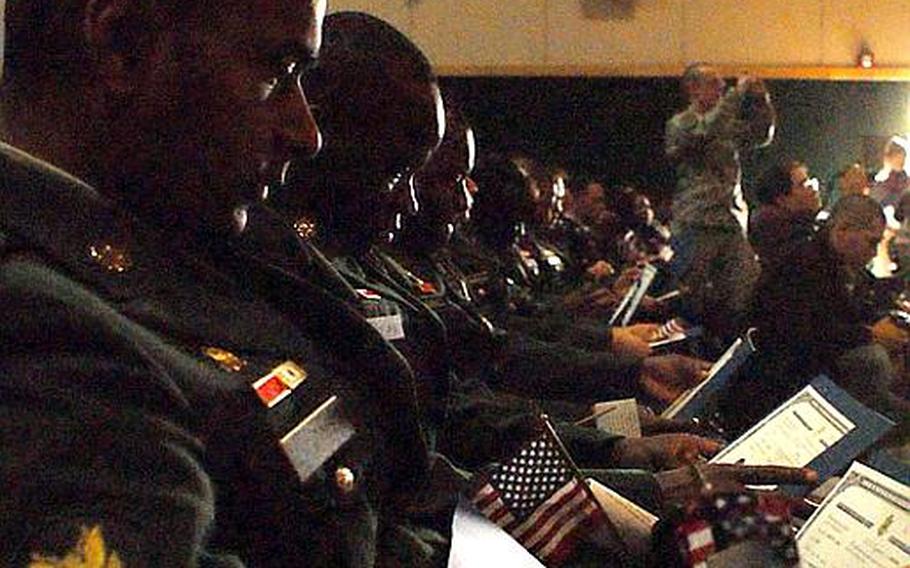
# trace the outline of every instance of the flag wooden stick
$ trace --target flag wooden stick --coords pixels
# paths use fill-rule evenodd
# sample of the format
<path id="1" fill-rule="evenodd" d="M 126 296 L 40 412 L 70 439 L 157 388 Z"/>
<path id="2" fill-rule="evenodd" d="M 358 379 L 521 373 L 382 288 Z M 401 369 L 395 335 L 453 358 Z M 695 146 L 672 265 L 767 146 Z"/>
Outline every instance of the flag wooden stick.
<path id="1" fill-rule="evenodd" d="M 607 408 L 594 413 L 579 420 L 573 423 L 576 426 L 583 426 L 591 422 L 595 421 L 599 418 L 614 411 L 618 408 L 618 404 Z"/>
<path id="2" fill-rule="evenodd" d="M 594 502 L 604 515 L 606 529 L 610 533 L 610 537 L 616 544 L 615 551 L 619 557 L 617 565 L 622 566 L 629 566 L 630 556 L 629 552 L 616 527 L 607 513 L 600 504 L 587 482 L 581 470 L 574 461 L 550 422 L 548 415 L 544 413 L 540 415 L 540 419 L 543 425 L 555 442 L 576 478 L 580 482 L 588 496 Z"/>

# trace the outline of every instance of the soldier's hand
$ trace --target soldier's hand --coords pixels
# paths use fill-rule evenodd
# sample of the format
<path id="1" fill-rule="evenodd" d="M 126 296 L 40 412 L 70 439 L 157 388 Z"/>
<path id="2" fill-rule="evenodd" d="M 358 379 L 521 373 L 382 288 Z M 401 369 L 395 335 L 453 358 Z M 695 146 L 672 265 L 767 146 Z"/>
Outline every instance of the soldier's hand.
<path id="1" fill-rule="evenodd" d="M 661 471 L 691 464 L 704 457 L 712 456 L 720 450 L 721 444 L 717 441 L 689 434 L 663 434 L 644 438 L 625 438 L 617 442 L 614 448 L 613 459 L 618 467 L 625 468 L 645 469 L 652 471 Z"/>
<path id="2" fill-rule="evenodd" d="M 747 74 L 745 74 L 738 77 L 736 82 L 736 86 L 735 88 L 738 93 L 742 95 L 750 91 L 753 87 L 754 82 L 758 80 L 754 77 Z"/>
<path id="3" fill-rule="evenodd" d="M 620 296 L 624 295 L 636 280 L 641 276 L 642 272 L 638 267 L 630 267 L 623 270 L 620 275 L 613 284 L 613 291 Z"/>
<path id="4" fill-rule="evenodd" d="M 604 260 L 599 260 L 586 269 L 587 274 L 591 276 L 594 280 L 598 281 L 613 275 L 616 271 L 611 264 Z"/>
<path id="5" fill-rule="evenodd" d="M 644 391 L 653 397 L 666 403 L 670 403 L 680 396 L 687 389 L 696 385 L 706 377 L 711 364 L 702 360 L 675 354 L 647 357 L 643 362 L 640 379 L 640 384 Z"/>
<path id="6" fill-rule="evenodd" d="M 638 415 L 642 434 L 645 436 L 652 436 L 660 434 L 679 434 L 684 433 L 710 437 L 716 434 L 709 429 L 709 428 L 693 421 L 682 421 L 671 419 L 662 418 L 648 407 L 639 404 L 638 409 Z"/>
<path id="7" fill-rule="evenodd" d="M 659 334 L 660 325 L 653 323 L 641 323 L 621 328 L 627 330 L 631 334 L 646 342 L 655 340 Z"/>
<path id="8" fill-rule="evenodd" d="M 612 330 L 612 351 L 618 355 L 645 358 L 651 354 L 651 348 L 648 342 L 648 338 L 656 332 L 657 326 L 652 324 L 638 324 L 633 326 L 623 327 L 614 327 Z"/>
<path id="9" fill-rule="evenodd" d="M 665 506 L 676 504 L 684 504 L 700 497 L 723 493 L 741 492 L 746 485 L 775 485 L 784 484 L 805 485 L 814 483 L 819 479 L 816 471 L 806 468 L 795 468 L 775 466 L 753 466 L 698 463 L 689 466 L 655 474 L 660 487 Z"/>

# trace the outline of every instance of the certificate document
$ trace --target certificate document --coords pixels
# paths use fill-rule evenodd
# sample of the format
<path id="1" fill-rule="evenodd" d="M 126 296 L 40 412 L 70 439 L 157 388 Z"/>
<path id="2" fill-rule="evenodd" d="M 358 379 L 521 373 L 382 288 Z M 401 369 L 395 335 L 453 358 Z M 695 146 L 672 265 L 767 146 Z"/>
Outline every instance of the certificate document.
<path id="1" fill-rule="evenodd" d="M 715 456 L 710 463 L 731 464 L 742 463 L 748 465 L 775 465 L 795 467 L 804 467 L 856 428 L 855 424 L 810 385 L 782 405 Z"/>
<path id="2" fill-rule="evenodd" d="M 910 565 L 910 488 L 873 469 L 855 462 L 840 482 L 797 534 L 797 543 L 803 566 L 811 568 L 905 568 Z"/>

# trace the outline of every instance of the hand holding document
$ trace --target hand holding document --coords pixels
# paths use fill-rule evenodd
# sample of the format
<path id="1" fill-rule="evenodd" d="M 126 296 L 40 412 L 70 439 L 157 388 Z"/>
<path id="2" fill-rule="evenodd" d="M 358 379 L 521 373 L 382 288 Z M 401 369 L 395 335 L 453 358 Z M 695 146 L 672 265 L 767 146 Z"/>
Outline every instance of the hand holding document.
<path id="1" fill-rule="evenodd" d="M 633 282 L 609 320 L 609 325 L 628 325 L 636 312 L 641 302 L 654 280 L 657 274 L 657 268 L 652 265 L 648 264 L 642 268 L 641 275 Z"/>
<path id="2" fill-rule="evenodd" d="M 737 339 L 717 361 L 711 367 L 705 379 L 696 386 L 684 393 L 665 409 L 660 417 L 669 419 L 688 420 L 697 417 L 711 404 L 716 396 L 725 388 L 736 372 L 742 365 L 756 350 L 750 338 L 752 330 L 748 330 L 744 337 Z"/>
<path id="3" fill-rule="evenodd" d="M 841 471 L 861 452 L 894 426 L 894 423 L 862 405 L 825 377 L 820 377 L 780 406 L 713 458 L 710 463 L 725 464 L 767 465 L 798 467 L 810 466 L 817 470 L 822 480 Z"/>
<path id="4" fill-rule="evenodd" d="M 855 462 L 820 507 L 805 524 L 797 535 L 797 541 L 803 566 L 810 568 L 856 568 L 860 567 L 893 568 L 905 568 L 910 565 L 910 488 L 871 468 Z"/>

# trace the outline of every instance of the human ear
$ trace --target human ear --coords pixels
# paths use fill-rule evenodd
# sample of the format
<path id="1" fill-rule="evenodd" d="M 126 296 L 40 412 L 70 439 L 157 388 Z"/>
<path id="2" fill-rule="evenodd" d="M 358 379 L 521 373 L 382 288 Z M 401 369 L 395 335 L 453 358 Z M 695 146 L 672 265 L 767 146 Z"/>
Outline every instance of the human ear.
<path id="1" fill-rule="evenodd" d="M 154 0 L 87 0 L 83 14 L 82 31 L 96 67 L 97 77 L 114 92 L 127 93 L 136 90 L 148 74 L 155 69 L 162 53 L 163 26 L 162 18 Z"/>

